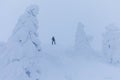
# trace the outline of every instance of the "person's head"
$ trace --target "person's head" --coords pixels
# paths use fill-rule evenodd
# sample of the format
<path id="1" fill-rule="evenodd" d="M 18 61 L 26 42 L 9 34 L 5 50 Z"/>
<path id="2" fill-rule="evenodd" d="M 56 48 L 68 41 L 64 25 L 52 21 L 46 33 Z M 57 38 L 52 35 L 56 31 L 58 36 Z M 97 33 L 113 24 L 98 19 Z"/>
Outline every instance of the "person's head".
<path id="1" fill-rule="evenodd" d="M 51 37 L 54 38 L 54 36 Z"/>
<path id="2" fill-rule="evenodd" d="M 39 13 L 39 7 L 36 5 L 30 5 L 26 10 L 27 13 L 33 16 L 37 16 Z"/>

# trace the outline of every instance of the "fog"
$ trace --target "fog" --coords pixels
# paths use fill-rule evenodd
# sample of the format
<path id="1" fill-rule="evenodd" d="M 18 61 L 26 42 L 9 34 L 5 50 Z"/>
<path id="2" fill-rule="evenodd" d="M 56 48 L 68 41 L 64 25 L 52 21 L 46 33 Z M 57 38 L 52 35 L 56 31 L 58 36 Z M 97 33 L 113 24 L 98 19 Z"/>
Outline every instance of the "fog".
<path id="1" fill-rule="evenodd" d="M 112 23 L 113 24 L 119 25 L 120 21 L 120 1 L 118 0 L 19 0 L 21 1 L 15 0 L 0 0 L 0 41 L 2 41 L 6 42 L 12 33 L 12 31 L 15 26 L 20 15 L 22 15 L 27 6 L 28 6 L 31 4 L 37 4 L 40 8 L 40 13 L 38 17 L 39 21 L 40 28 L 39 29 L 41 43 L 46 45 L 51 43 L 51 37 L 54 36 L 56 37 L 57 43 L 59 45 L 69 46 L 70 45 L 74 45 L 75 34 L 77 25 L 78 22 L 82 22 L 85 26 L 85 29 L 88 35 L 92 35 L 94 38 L 91 44 L 94 49 L 99 51 L 101 50 L 102 38 L 102 33 L 105 32 L 105 26 L 106 26 Z"/>

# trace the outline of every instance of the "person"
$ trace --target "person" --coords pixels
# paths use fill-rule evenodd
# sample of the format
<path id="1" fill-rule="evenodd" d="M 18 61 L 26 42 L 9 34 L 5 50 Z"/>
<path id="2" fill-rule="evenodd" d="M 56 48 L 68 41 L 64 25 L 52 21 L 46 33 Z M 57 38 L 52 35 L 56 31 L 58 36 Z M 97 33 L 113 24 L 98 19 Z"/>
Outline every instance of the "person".
<path id="1" fill-rule="evenodd" d="M 54 35 L 52 38 L 52 45 L 56 45 L 56 41 Z"/>

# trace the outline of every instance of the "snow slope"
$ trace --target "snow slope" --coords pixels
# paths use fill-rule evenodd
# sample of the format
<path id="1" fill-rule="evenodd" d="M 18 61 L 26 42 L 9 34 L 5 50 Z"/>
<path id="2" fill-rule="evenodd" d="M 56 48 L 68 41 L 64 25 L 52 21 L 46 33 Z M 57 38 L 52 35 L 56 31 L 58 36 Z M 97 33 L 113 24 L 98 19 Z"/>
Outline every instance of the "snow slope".
<path id="1" fill-rule="evenodd" d="M 81 55 L 73 55 L 76 53 L 66 53 L 70 51 L 65 50 L 63 49 L 66 49 L 61 46 L 49 46 L 46 48 L 45 46 L 44 49 L 46 54 L 44 54 L 44 58 L 40 58 L 44 60 L 41 61 L 42 64 L 40 64 L 45 66 L 41 66 L 41 69 L 44 74 L 41 74 L 41 78 L 43 78 L 40 80 L 57 80 L 55 79 L 60 80 L 119 80 L 120 78 L 119 73 L 120 75 L 120 70 L 119 66 L 114 66 L 110 64 L 104 62 L 99 59 L 99 57 L 93 57 L 89 58 L 83 55 L 79 56 Z M 45 63 L 46 60 L 46 65 Z"/>
<path id="2" fill-rule="evenodd" d="M 119 73 L 120 75 L 120 70 L 119 66 L 114 66 L 106 63 L 99 60 L 99 57 L 98 59 L 94 57 L 93 58 L 89 58 L 89 59 L 85 56 L 84 55 L 80 56 L 79 54 L 79 56 L 75 55 L 73 56 L 74 53 L 67 53 L 68 51 L 64 48 L 61 46 L 45 46 L 43 49 L 43 54 L 40 60 L 41 64 L 41 80 L 57 80 L 55 79 L 60 80 L 119 80 L 120 78 Z"/>
<path id="3" fill-rule="evenodd" d="M 119 73 L 120 75 L 120 68 L 119 66 L 115 66 L 104 62 L 99 59 L 99 57 L 92 55 L 95 57 L 90 57 L 90 58 L 83 55 L 79 55 L 75 54 L 75 50 L 71 51 L 67 49 L 62 46 L 58 45 L 54 46 L 50 45 L 45 45 L 47 46 L 42 46 L 43 48 L 43 50 L 39 55 L 31 57 L 32 58 L 25 58 L 20 60 L 16 60 L 3 66 L 0 70 L 1 72 L 0 76 L 0 80 L 119 80 L 120 78 Z M 35 61 L 36 59 L 36 63 L 39 63 L 38 66 L 31 65 L 34 64 L 32 61 Z M 32 73 L 30 74 L 29 73 L 29 69 Z M 32 67 L 27 67 L 26 69 L 26 66 L 30 66 Z M 32 77 L 32 74 L 35 74 L 37 75 L 34 75 Z M 3 65 L 1 62 L 0 65 Z M 39 75 L 35 73 L 39 73 Z M 31 63 L 30 63 L 27 62 L 29 62 L 31 61 Z M 39 77 L 39 79 L 36 78 Z M 28 69 L 28 73 L 27 71 Z M 37 70 L 38 69 L 40 70 Z"/>

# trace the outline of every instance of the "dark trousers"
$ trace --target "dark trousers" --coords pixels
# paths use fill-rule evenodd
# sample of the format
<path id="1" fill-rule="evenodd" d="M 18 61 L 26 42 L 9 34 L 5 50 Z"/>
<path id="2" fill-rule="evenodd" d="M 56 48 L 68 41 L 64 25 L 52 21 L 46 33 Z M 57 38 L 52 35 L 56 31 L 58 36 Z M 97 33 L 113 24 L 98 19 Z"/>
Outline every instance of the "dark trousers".
<path id="1" fill-rule="evenodd" d="M 52 41 L 52 45 L 56 45 L 56 42 L 54 41 Z"/>

